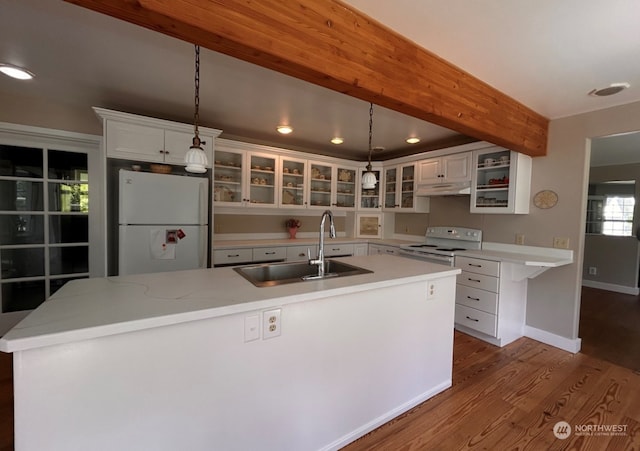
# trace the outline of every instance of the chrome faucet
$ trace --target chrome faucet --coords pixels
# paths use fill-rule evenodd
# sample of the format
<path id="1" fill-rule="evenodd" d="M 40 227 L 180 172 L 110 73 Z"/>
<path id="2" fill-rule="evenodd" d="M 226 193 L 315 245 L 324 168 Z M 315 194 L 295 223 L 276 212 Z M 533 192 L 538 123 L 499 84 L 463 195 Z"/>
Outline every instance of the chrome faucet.
<path id="1" fill-rule="evenodd" d="M 314 265 L 318 266 L 318 277 L 323 277 L 325 273 L 324 252 L 324 233 L 325 221 L 328 216 L 330 221 L 330 225 L 329 238 L 335 238 L 336 234 L 334 222 L 332 212 L 329 210 L 325 210 L 322 215 L 320 226 L 318 257 L 317 259 L 311 259 L 309 250 L 309 265 Z"/>

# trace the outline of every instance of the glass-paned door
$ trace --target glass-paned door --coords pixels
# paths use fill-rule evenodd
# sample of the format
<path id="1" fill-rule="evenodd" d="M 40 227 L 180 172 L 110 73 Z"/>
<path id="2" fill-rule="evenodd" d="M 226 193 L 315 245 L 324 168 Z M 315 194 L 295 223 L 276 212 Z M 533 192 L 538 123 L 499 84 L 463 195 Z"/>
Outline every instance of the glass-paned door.
<path id="1" fill-rule="evenodd" d="M 1 312 L 7 312 L 33 309 L 63 285 L 66 281 L 89 276 L 89 221 L 88 157 L 86 153 L 47 148 L 0 145 L 0 286 Z"/>
<path id="2" fill-rule="evenodd" d="M 354 168 L 337 167 L 336 184 L 335 182 L 336 200 L 334 206 L 339 209 L 354 209 L 356 205 L 356 182 L 357 174 Z"/>
<path id="3" fill-rule="evenodd" d="M 331 206 L 332 202 L 332 198 L 333 166 L 327 164 L 321 163 L 310 162 L 309 199 L 309 208 L 327 208 Z"/>

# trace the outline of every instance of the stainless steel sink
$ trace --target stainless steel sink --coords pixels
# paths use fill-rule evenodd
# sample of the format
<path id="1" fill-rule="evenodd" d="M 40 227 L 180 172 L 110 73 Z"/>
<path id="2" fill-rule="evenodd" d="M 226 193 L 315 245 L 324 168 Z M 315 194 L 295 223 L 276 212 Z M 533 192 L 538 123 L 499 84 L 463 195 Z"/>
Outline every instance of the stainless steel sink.
<path id="1" fill-rule="evenodd" d="M 305 281 L 310 280 L 318 280 L 328 278 L 350 276 L 374 272 L 369 270 L 334 260 L 326 259 L 324 269 L 324 276 L 318 276 L 318 267 L 307 262 L 277 263 L 246 266 L 233 268 L 235 271 L 257 287 L 265 287 Z"/>

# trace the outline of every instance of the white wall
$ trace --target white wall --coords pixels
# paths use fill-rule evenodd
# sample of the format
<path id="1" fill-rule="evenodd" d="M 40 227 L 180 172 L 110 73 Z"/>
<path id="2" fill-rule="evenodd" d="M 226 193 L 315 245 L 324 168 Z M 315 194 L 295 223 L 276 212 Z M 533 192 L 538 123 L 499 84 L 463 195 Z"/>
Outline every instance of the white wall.
<path id="1" fill-rule="evenodd" d="M 527 237 L 527 244 L 551 246 L 554 236 L 569 237 L 575 260 L 574 264 L 548 271 L 529 283 L 527 312 L 527 326 L 539 329 L 571 339 L 578 338 L 581 281 L 584 250 L 584 236 L 590 153 L 590 139 L 612 134 L 640 130 L 640 102 L 551 121 L 548 146 L 548 156 L 533 159 L 532 195 L 542 189 L 552 189 L 559 194 L 558 206 L 549 210 L 540 210 L 533 207 L 529 215 L 508 220 L 503 227 L 499 217 L 485 219 L 485 229 L 499 234 L 501 229 L 509 238 L 514 231 L 524 233 Z"/>

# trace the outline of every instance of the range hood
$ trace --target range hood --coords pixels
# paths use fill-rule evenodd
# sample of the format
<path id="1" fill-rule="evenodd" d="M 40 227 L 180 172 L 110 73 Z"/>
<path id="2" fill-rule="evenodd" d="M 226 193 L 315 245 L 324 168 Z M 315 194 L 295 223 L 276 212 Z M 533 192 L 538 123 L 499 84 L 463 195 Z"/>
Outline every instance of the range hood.
<path id="1" fill-rule="evenodd" d="M 425 185 L 418 185 L 416 192 L 416 196 L 433 196 L 456 195 L 466 195 L 470 194 L 470 182 L 461 182 L 459 183 L 445 183 Z"/>

